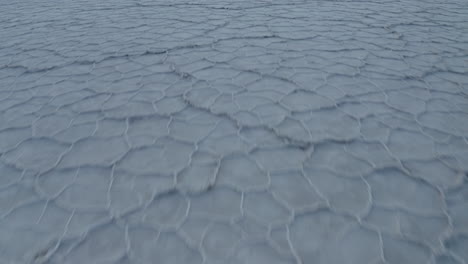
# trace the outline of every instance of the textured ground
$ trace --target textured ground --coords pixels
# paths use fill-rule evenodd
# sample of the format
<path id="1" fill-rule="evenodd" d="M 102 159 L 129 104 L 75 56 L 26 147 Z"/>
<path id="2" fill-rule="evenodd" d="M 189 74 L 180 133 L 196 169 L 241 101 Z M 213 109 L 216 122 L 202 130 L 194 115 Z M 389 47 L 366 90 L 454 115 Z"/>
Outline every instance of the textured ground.
<path id="1" fill-rule="evenodd" d="M 468 262 L 468 7 L 465 0 L 441 1 L 402 0 L 398 1 L 215 1 L 89 1 L 14 1 L 0 0 L 0 263 L 149 263 L 172 264 L 225 263 L 274 264 L 278 263 L 359 264 L 460 264 Z"/>

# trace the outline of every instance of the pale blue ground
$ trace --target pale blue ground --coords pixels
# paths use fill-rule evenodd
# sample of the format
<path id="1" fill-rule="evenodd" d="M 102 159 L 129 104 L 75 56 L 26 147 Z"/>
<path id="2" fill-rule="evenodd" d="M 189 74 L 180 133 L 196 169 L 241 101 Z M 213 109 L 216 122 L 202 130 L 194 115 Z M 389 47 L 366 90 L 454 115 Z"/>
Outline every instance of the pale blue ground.
<path id="1" fill-rule="evenodd" d="M 466 0 L 332 1 L 154 0 L 132 1 L 0 0 L 0 263 L 92 264 L 97 263 L 217 264 L 273 264 L 282 263 L 325 264 L 468 264 L 468 4 Z"/>

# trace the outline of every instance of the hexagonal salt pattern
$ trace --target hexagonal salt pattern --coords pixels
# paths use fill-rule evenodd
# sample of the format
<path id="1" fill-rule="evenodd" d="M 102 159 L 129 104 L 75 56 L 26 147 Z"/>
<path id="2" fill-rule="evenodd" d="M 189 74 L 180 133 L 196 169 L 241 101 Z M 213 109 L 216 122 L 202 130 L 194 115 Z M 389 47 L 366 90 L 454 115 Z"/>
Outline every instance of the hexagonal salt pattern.
<path id="1" fill-rule="evenodd" d="M 468 6 L 466 1 L 404 0 L 335 1 L 327 0 L 233 0 L 138 0 L 124 1 L 56 0 L 0 1 L 0 263 L 63 264 L 71 263 L 250 264 L 335 264 L 468 264 Z"/>

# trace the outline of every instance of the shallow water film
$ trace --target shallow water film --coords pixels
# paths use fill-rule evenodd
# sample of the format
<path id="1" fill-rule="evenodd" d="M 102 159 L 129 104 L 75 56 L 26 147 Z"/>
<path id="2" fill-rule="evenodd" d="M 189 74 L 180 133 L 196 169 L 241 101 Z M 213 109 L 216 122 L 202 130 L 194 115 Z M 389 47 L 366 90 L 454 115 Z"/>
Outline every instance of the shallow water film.
<path id="1" fill-rule="evenodd" d="M 468 3 L 464 0 L 371 0 L 365 1 L 291 0 L 250 1 L 238 0 L 145 0 L 131 1 L 52 0 L 0 1 L 0 263 L 97 264 L 151 263 L 166 264 L 468 264 Z"/>

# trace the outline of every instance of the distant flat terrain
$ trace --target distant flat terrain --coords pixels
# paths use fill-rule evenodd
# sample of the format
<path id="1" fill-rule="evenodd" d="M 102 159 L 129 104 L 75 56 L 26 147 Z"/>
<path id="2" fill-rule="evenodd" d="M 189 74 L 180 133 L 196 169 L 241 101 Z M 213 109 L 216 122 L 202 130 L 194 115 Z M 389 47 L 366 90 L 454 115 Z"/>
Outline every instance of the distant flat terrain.
<path id="1" fill-rule="evenodd" d="M 122 264 L 126 263 L 197 264 L 468 264 L 468 3 L 464 0 L 339 1 L 147 0 L 138 1 L 44 0 L 0 0 L 0 264 L 24 263 L 71 264 Z"/>

